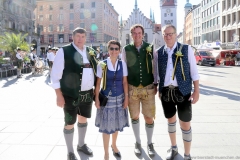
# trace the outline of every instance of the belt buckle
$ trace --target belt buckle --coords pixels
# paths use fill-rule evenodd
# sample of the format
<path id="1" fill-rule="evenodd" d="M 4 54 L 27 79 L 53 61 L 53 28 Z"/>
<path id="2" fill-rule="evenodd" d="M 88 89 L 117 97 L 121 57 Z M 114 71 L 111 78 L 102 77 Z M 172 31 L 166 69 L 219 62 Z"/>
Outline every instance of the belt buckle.
<path id="1" fill-rule="evenodd" d="M 143 88 L 142 84 L 141 84 L 136 88 Z"/>
<path id="2" fill-rule="evenodd" d="M 167 86 L 171 89 L 174 89 L 176 87 L 172 85 Z"/>

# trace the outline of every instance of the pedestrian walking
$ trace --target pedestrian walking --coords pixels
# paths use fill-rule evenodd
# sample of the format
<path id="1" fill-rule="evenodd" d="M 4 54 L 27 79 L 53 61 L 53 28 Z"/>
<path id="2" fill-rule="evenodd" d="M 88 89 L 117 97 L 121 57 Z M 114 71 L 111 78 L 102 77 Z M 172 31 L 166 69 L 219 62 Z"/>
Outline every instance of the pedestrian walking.
<path id="1" fill-rule="evenodd" d="M 21 48 L 19 47 L 17 47 L 17 51 L 16 55 L 17 61 L 17 78 L 22 78 L 21 69 L 22 71 L 23 63 L 23 58 L 21 54 Z"/>

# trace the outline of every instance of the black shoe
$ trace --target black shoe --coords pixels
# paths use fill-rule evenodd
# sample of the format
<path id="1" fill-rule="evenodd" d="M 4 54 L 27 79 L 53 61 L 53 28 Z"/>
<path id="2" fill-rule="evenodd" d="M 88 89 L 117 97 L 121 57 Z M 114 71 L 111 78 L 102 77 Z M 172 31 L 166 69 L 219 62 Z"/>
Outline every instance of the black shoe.
<path id="1" fill-rule="evenodd" d="M 121 158 L 121 156 L 120 152 L 115 152 L 112 146 L 111 146 L 113 153 L 114 156 L 117 157 Z"/>
<path id="2" fill-rule="evenodd" d="M 75 155 L 74 153 L 70 152 L 67 156 L 67 160 L 78 160 Z"/>
<path id="3" fill-rule="evenodd" d="M 17 78 L 23 78 L 21 76 L 17 76 Z"/>
<path id="4" fill-rule="evenodd" d="M 91 149 L 85 144 L 81 147 L 79 146 L 77 146 L 77 151 L 80 151 L 88 155 L 93 155 L 93 153 Z"/>
<path id="5" fill-rule="evenodd" d="M 155 152 L 154 148 L 153 143 L 152 143 L 148 145 L 147 148 L 148 153 L 150 157 L 151 157 L 155 156 Z"/>
<path id="6" fill-rule="evenodd" d="M 192 156 L 184 156 L 184 160 L 192 160 L 191 157 Z"/>
<path id="7" fill-rule="evenodd" d="M 173 160 L 174 158 L 178 153 L 178 149 L 176 148 L 170 148 L 167 152 L 166 160 Z"/>
<path id="8" fill-rule="evenodd" d="M 136 142 L 135 145 L 134 153 L 138 156 L 140 156 L 142 152 L 141 144 L 140 144 Z"/>

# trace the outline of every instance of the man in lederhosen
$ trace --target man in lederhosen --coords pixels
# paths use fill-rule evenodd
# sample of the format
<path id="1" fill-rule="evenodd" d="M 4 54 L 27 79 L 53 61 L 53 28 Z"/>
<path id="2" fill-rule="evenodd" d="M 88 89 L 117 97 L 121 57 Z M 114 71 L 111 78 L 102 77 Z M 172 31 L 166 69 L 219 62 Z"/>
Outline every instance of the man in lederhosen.
<path id="1" fill-rule="evenodd" d="M 153 147 L 152 139 L 154 128 L 155 109 L 155 95 L 157 92 L 157 84 L 154 85 L 154 79 L 152 66 L 153 58 L 153 45 L 143 41 L 144 31 L 143 25 L 138 24 L 131 26 L 130 30 L 133 41 L 133 43 L 127 45 L 123 48 L 122 55 L 122 60 L 126 62 L 128 70 L 128 83 L 129 83 L 128 87 L 129 93 L 129 110 L 132 121 L 132 126 L 136 141 L 135 146 L 134 152 L 138 157 L 142 152 L 140 134 L 140 124 L 139 120 L 140 112 L 140 107 L 141 105 L 143 115 L 145 120 L 145 128 L 147 136 L 147 150 L 150 157 L 155 155 L 154 145 Z"/>
<path id="2" fill-rule="evenodd" d="M 176 138 L 176 113 L 177 111 L 181 129 L 184 146 L 184 160 L 191 160 L 190 151 L 192 136 L 192 131 L 190 123 L 192 116 L 192 109 L 191 104 L 195 104 L 199 98 L 199 76 L 193 51 L 190 45 L 185 45 L 177 42 L 177 34 L 175 26 L 171 25 L 165 25 L 162 29 L 165 45 L 156 51 L 155 58 L 155 69 L 159 68 L 158 69 L 160 79 L 159 84 L 159 97 L 161 101 L 165 117 L 167 118 L 168 122 L 168 130 L 170 138 L 171 144 L 171 148 L 168 150 L 166 160 L 173 160 L 178 153 Z M 191 93 L 192 89 L 192 83 L 194 87 L 193 93 Z M 157 75 L 154 76 L 157 77 Z"/>
<path id="3" fill-rule="evenodd" d="M 85 144 L 85 137 L 87 129 L 87 118 L 91 117 L 92 104 L 93 100 L 93 89 L 96 72 L 96 69 L 98 61 L 96 59 L 96 53 L 91 47 L 85 46 L 86 38 L 86 30 L 82 28 L 76 28 L 73 32 L 73 42 L 59 49 L 55 58 L 51 74 L 52 87 L 55 89 L 57 100 L 57 106 L 63 108 L 65 117 L 64 118 L 65 122 L 65 126 L 63 130 L 66 143 L 68 151 L 68 160 L 75 160 L 77 159 L 74 153 L 73 144 L 74 124 L 78 118 L 78 142 L 77 151 L 81 151 L 88 155 L 92 155 L 93 153 L 91 149 Z"/>
<path id="4" fill-rule="evenodd" d="M 36 49 L 32 47 L 31 50 L 30 57 L 30 61 L 32 68 L 32 75 L 36 74 L 35 73 L 35 64 L 38 57 L 37 57 L 36 53 Z"/>
<path id="5" fill-rule="evenodd" d="M 21 54 L 21 48 L 17 47 L 17 51 L 16 55 L 17 61 L 17 78 L 22 78 L 21 70 L 23 66 L 23 58 Z"/>

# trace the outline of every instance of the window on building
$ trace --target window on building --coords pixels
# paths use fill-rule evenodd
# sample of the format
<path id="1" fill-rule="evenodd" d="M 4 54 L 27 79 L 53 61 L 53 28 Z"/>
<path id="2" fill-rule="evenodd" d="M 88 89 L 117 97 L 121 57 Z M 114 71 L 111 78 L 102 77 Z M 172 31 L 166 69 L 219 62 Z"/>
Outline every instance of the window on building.
<path id="1" fill-rule="evenodd" d="M 39 9 L 39 11 L 43 11 L 43 6 L 40 6 Z"/>
<path id="2" fill-rule="evenodd" d="M 80 13 L 80 19 L 84 19 L 84 13 Z"/>
<path id="3" fill-rule="evenodd" d="M 70 9 L 74 9 L 74 4 L 72 2 L 70 5 Z"/>
<path id="4" fill-rule="evenodd" d="M 74 13 L 70 13 L 70 20 L 73 20 L 74 18 Z"/>
<path id="5" fill-rule="evenodd" d="M 96 42 L 97 42 L 97 34 L 95 33 L 90 33 L 89 35 L 90 37 L 89 38 L 91 43 Z"/>
<path id="6" fill-rule="evenodd" d="M 53 30 L 53 25 L 51 23 L 48 27 L 48 32 L 52 32 Z"/>
<path id="7" fill-rule="evenodd" d="M 39 15 L 39 21 L 43 21 L 43 15 Z"/>
<path id="8" fill-rule="evenodd" d="M 84 3 L 81 3 L 80 6 L 82 8 L 84 8 Z"/>
<path id="9" fill-rule="evenodd" d="M 173 13 L 171 13 L 171 16 L 173 16 Z"/>
<path id="10" fill-rule="evenodd" d="M 95 18 L 95 13 L 91 13 L 91 18 Z"/>
<path id="11" fill-rule="evenodd" d="M 70 23 L 72 24 L 69 24 L 69 30 L 74 30 L 74 24 Z"/>
<path id="12" fill-rule="evenodd" d="M 72 34 L 69 34 L 69 42 L 73 42 L 73 38 Z"/>
<path id="13" fill-rule="evenodd" d="M 52 5 L 49 5 L 49 10 L 53 10 L 53 9 Z"/>
<path id="14" fill-rule="evenodd" d="M 53 18 L 52 15 L 49 15 L 49 19 L 51 22 Z"/>
<path id="15" fill-rule="evenodd" d="M 92 2 L 91 5 L 92 8 L 95 8 L 95 2 Z"/>
<path id="16" fill-rule="evenodd" d="M 220 16 L 218 16 L 217 19 L 217 24 L 220 24 Z"/>
<path id="17" fill-rule="evenodd" d="M 63 20 L 63 14 L 59 14 L 59 20 Z"/>
<path id="18" fill-rule="evenodd" d="M 43 44 L 44 42 L 44 35 L 40 35 L 40 43 Z"/>
<path id="19" fill-rule="evenodd" d="M 63 6 L 60 6 L 59 9 L 62 10 L 63 10 Z"/>
<path id="20" fill-rule="evenodd" d="M 167 17 L 167 13 L 164 13 L 164 17 Z"/>
<path id="21" fill-rule="evenodd" d="M 237 12 L 233 13 L 233 23 L 237 22 L 236 21 L 236 13 Z"/>
<path id="22" fill-rule="evenodd" d="M 85 28 L 85 24 L 84 23 L 80 23 L 80 27 L 83 28 Z"/>
<path id="23" fill-rule="evenodd" d="M 40 34 L 43 30 L 43 25 L 39 25 L 40 29 Z"/>
<path id="24" fill-rule="evenodd" d="M 55 35 L 51 34 L 49 35 L 48 36 L 48 42 L 51 43 L 52 43 L 54 38 L 52 37 Z"/>
<path id="25" fill-rule="evenodd" d="M 63 43 L 64 41 L 64 34 L 59 34 L 58 37 L 58 41 L 59 43 Z"/>
<path id="26" fill-rule="evenodd" d="M 64 28 L 63 24 L 59 24 L 59 31 L 62 32 L 64 31 Z"/>
<path id="27" fill-rule="evenodd" d="M 220 3 L 217 3 L 216 8 L 217 6 L 216 10 L 217 12 L 220 8 L 219 7 Z M 229 0 L 229 2 L 230 2 L 230 1 Z"/>
<path id="28" fill-rule="evenodd" d="M 212 27 L 212 20 L 210 20 L 209 23 L 209 27 Z"/>

